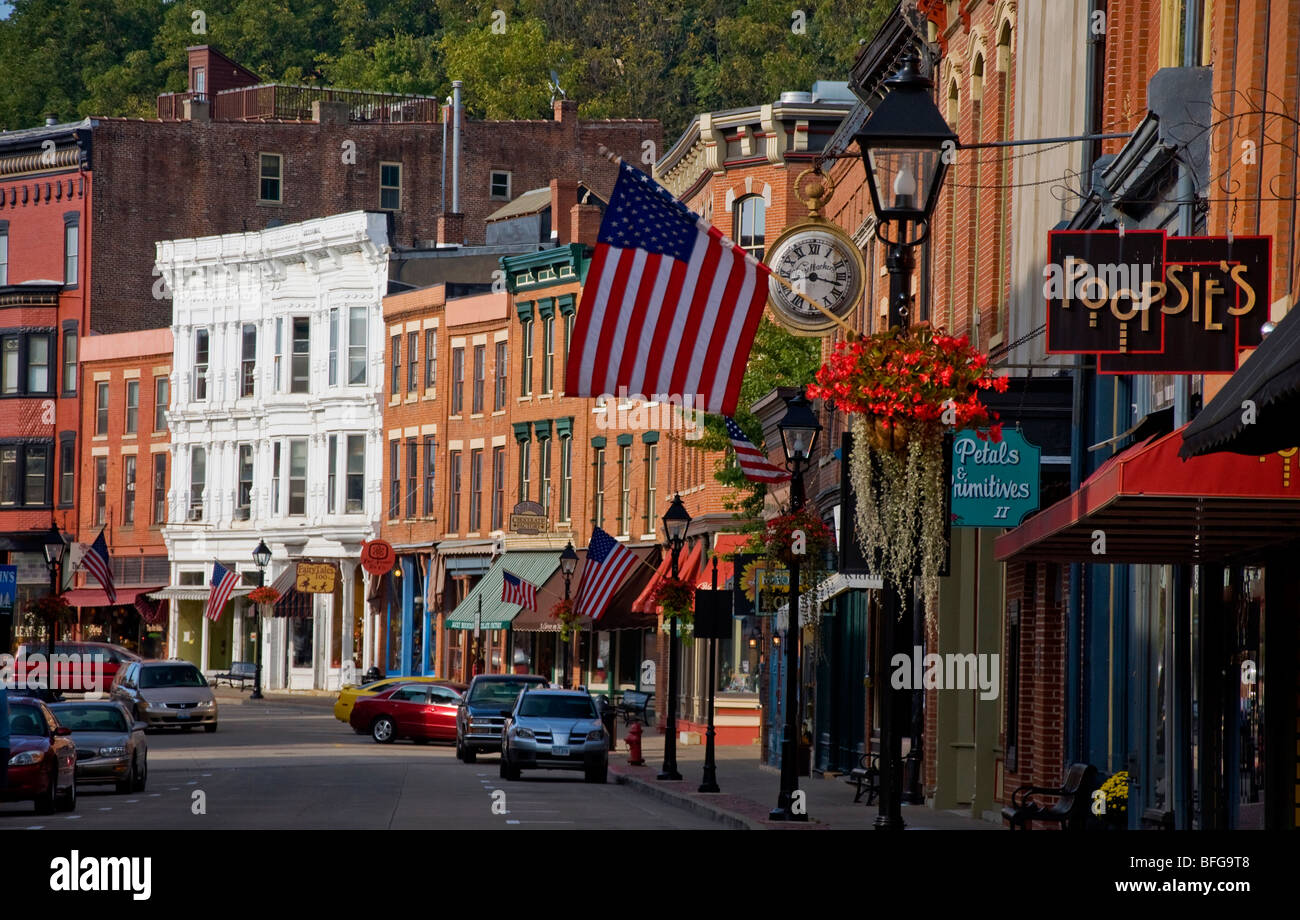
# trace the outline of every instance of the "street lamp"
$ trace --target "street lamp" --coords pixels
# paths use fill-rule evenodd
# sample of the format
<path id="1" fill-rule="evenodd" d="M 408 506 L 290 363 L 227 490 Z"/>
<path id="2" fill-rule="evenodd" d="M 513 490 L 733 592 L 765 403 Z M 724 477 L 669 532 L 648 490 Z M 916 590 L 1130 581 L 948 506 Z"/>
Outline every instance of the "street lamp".
<path id="1" fill-rule="evenodd" d="M 794 811 L 792 804 L 798 781 L 798 749 L 801 729 L 799 698 L 800 683 L 799 664 L 800 634 L 800 558 L 792 553 L 790 567 L 790 587 L 785 648 L 786 660 L 785 724 L 782 746 L 780 789 L 777 806 L 769 815 L 770 820 L 807 821 L 806 810 Z M 800 393 L 787 401 L 787 413 L 778 424 L 788 467 L 791 471 L 791 512 L 798 513 L 805 503 L 803 467 L 811 459 L 821 425 L 806 398 Z"/>
<path id="2" fill-rule="evenodd" d="M 255 663 L 255 684 L 251 699 L 263 699 L 262 688 L 262 634 L 264 625 L 260 610 L 260 605 L 254 605 L 258 611 L 257 620 Z M 258 587 L 265 586 L 265 570 L 272 558 L 272 553 L 263 540 L 260 540 L 253 553 L 253 558 L 258 570 Z"/>
<path id="3" fill-rule="evenodd" d="M 661 780 L 683 780 L 677 769 L 676 754 L 677 731 L 676 726 L 678 704 L 677 688 L 678 648 L 677 618 L 675 611 L 670 618 L 669 704 L 663 766 L 657 778 Z M 678 493 L 662 518 L 668 546 L 671 553 L 671 568 L 673 580 L 677 580 L 679 576 L 678 566 L 680 554 L 691 519 L 682 502 Z"/>
<path id="4" fill-rule="evenodd" d="M 900 71 L 886 82 L 887 94 L 855 137 L 862 156 L 877 223 L 875 234 L 888 248 L 885 264 L 890 274 L 889 325 L 906 329 L 910 320 L 910 282 L 913 265 L 912 249 L 925 240 L 945 175 L 958 144 L 958 137 L 947 124 L 931 96 L 932 81 L 920 74 L 920 58 L 914 51 L 906 56 Z M 880 775 L 879 813 L 875 821 L 876 829 L 901 830 L 904 826 L 901 814 L 902 785 L 901 728 L 911 718 L 912 742 L 909 757 L 914 788 L 909 800 L 920 799 L 919 784 L 923 719 L 921 707 L 910 707 L 908 697 L 894 691 L 890 680 L 877 683 L 880 698 L 880 725 L 883 765 Z M 915 620 L 922 615 L 911 588 L 903 596 L 886 582 L 883 595 L 879 674 L 896 653 L 912 654 L 911 648 L 895 648 L 904 635 L 895 626 L 906 610 L 912 610 L 914 635 L 923 627 Z M 884 228 L 897 223 L 896 235 L 891 239 Z"/>
<path id="5" fill-rule="evenodd" d="M 54 522 L 44 538 L 44 553 L 50 577 L 50 596 L 55 599 L 60 593 L 60 584 L 61 566 L 67 547 L 67 541 Z M 53 668 L 53 657 L 55 653 L 55 632 L 57 624 L 56 618 L 52 614 L 47 624 L 47 659 L 50 663 L 51 673 Z"/>
<path id="6" fill-rule="evenodd" d="M 571 579 L 575 571 L 578 560 L 577 554 L 571 541 L 569 541 L 560 556 L 560 566 L 564 581 L 564 598 L 566 602 L 570 600 L 570 593 Z M 569 675 L 572 669 L 572 665 L 570 657 L 570 650 L 567 643 L 564 644 L 565 676 Z M 577 635 L 575 629 L 572 641 L 577 643 Z"/>

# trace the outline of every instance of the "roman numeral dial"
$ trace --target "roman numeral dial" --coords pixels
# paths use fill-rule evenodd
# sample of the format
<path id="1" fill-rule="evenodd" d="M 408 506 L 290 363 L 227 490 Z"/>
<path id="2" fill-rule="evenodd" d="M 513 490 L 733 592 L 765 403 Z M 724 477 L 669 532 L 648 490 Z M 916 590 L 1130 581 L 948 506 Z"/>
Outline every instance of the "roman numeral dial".
<path id="1" fill-rule="evenodd" d="M 814 304 L 842 319 L 850 315 L 861 302 L 865 281 L 865 269 L 862 255 L 850 237 L 836 226 L 820 219 L 811 218 L 787 229 L 768 251 L 767 263 L 776 275 L 788 282 L 788 287 L 774 278 L 769 281 L 769 304 L 779 322 L 792 332 L 803 335 L 821 335 L 836 326 L 836 322 Z"/>

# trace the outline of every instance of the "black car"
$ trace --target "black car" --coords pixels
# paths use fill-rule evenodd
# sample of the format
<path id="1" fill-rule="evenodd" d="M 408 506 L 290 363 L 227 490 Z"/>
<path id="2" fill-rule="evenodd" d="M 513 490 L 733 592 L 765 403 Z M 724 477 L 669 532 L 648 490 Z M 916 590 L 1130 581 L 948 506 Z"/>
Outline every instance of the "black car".
<path id="1" fill-rule="evenodd" d="M 502 732 L 506 720 L 513 710 L 519 694 L 526 688 L 546 687 L 549 681 L 538 675 L 493 674 L 474 676 L 459 705 L 456 722 L 456 750 L 458 758 L 467 763 L 474 763 L 479 751 L 500 751 Z"/>

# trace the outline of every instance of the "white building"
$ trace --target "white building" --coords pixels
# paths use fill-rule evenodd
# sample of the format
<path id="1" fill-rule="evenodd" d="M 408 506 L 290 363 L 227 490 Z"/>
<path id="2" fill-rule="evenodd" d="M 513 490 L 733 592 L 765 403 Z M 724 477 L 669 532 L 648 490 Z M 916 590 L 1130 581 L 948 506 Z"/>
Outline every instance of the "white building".
<path id="1" fill-rule="evenodd" d="M 269 688 L 337 689 L 370 654 L 371 631 L 365 612 L 366 584 L 358 563 L 362 541 L 374 538 L 381 508 L 380 395 L 383 382 L 384 337 L 381 301 L 387 289 L 389 243 L 385 213 L 352 212 L 266 230 L 158 243 L 156 268 L 172 290 L 175 351 L 169 414 L 172 455 L 166 540 L 171 567 L 169 655 L 196 662 L 207 674 L 224 672 L 232 661 L 253 661 L 257 620 L 244 597 L 257 580 L 254 548 L 263 539 L 274 555 L 265 578 L 285 595 L 262 635 L 263 684 Z M 243 582 L 215 624 L 202 615 L 214 561 L 243 574 Z M 298 594 L 292 583 L 298 562 L 332 563 L 338 572 L 333 594 Z"/>

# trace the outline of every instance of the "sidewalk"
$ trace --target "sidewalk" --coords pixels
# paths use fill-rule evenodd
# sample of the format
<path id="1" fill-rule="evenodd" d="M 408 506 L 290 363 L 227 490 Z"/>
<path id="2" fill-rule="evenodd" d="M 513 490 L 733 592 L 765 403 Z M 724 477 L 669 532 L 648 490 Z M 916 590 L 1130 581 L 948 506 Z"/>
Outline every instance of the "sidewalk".
<path id="1" fill-rule="evenodd" d="M 291 703 L 304 705 L 315 708 L 331 708 L 338 694 L 332 691 L 308 690 L 297 691 L 275 690 L 263 690 L 264 701 L 251 700 L 254 705 L 260 702 Z M 251 686 L 244 689 L 224 686 L 212 687 L 214 694 L 221 704 L 249 704 L 252 690 Z"/>
<path id="2" fill-rule="evenodd" d="M 677 745 L 677 766 L 684 779 L 680 783 L 656 780 L 662 764 L 665 737 L 652 731 L 643 736 L 642 754 L 647 764 L 641 767 L 629 766 L 623 728 L 620 722 L 618 750 L 610 755 L 610 774 L 614 782 L 710 817 L 733 829 L 838 830 L 871 830 L 879 808 L 853 802 L 854 790 L 843 778 L 800 777 L 799 789 L 806 793 L 808 823 L 771 822 L 766 818 L 775 806 L 780 787 L 780 771 L 760 765 L 758 746 L 720 746 L 716 748 L 717 780 L 721 793 L 705 794 L 696 792 L 703 778 L 705 745 Z M 926 806 L 902 805 L 902 817 L 908 830 L 999 830 L 1004 828 L 957 811 L 938 811 Z"/>

